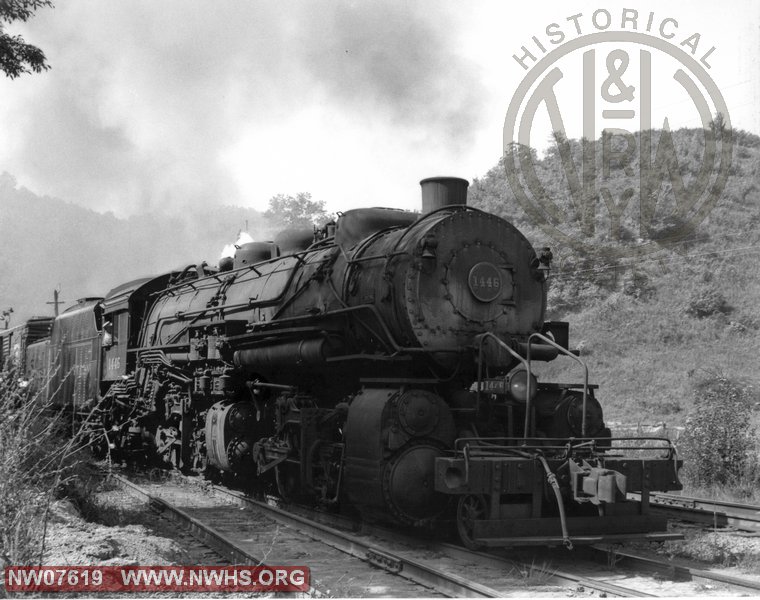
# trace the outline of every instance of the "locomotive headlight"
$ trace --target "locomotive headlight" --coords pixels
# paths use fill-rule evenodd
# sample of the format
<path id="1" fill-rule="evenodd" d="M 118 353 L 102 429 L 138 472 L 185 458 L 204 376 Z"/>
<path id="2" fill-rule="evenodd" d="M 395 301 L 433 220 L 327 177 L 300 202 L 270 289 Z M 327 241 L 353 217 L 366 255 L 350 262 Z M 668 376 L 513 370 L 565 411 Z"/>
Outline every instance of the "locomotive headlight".
<path id="1" fill-rule="evenodd" d="M 514 371 L 510 374 L 508 384 L 510 393 L 514 399 L 520 402 L 527 402 L 527 385 L 528 379 L 526 371 L 522 369 Z M 531 373 L 530 378 L 530 397 L 532 401 L 535 398 L 538 386 L 537 379 Z"/>

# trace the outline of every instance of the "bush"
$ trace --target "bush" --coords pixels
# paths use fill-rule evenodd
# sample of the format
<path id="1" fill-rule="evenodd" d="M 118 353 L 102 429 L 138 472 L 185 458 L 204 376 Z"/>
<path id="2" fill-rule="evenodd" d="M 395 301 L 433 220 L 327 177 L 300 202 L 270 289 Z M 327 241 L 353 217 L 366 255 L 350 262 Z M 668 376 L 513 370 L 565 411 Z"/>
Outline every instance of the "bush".
<path id="1" fill-rule="evenodd" d="M 645 302 L 652 299 L 656 293 L 656 288 L 652 283 L 647 274 L 641 271 L 633 271 L 630 275 L 625 278 L 623 284 L 623 294 Z"/>
<path id="2" fill-rule="evenodd" d="M 59 411 L 57 413 L 42 395 L 31 392 L 12 370 L 0 372 L 0 567 L 10 564 L 37 564 L 41 558 L 44 548 L 44 540 L 49 506 L 55 492 L 71 473 L 76 463 L 77 450 L 82 436 L 71 437 L 71 420 Z"/>
<path id="3" fill-rule="evenodd" d="M 718 291 L 714 289 L 708 289 L 704 290 L 698 290 L 693 293 L 688 301 L 686 309 L 687 313 L 698 318 L 705 318 L 720 313 L 728 312 L 726 300 L 724 296 Z"/>
<path id="4" fill-rule="evenodd" d="M 694 407 L 686 421 L 684 433 L 679 445 L 684 462 L 685 475 L 695 485 L 752 485 L 757 479 L 757 448 L 754 429 L 751 424 L 753 397 L 752 388 L 729 380 L 725 375 L 717 374 L 699 385 L 695 393 Z"/>

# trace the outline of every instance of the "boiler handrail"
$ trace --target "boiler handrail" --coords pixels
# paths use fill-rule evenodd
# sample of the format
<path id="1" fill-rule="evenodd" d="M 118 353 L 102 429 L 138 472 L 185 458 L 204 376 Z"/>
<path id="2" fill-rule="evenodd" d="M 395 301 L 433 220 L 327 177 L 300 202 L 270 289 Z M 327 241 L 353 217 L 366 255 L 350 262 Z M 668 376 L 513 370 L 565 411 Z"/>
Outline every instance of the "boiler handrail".
<path id="1" fill-rule="evenodd" d="M 537 338 L 557 349 L 561 353 L 569 357 L 580 364 L 583 368 L 584 372 L 583 401 L 582 408 L 582 420 L 581 435 L 585 437 L 586 433 L 586 418 L 587 408 L 588 386 L 588 367 L 580 358 L 550 338 L 540 333 L 533 333 L 528 337 L 527 352 L 527 362 L 530 363 L 531 347 L 533 338 Z M 528 396 L 528 404 L 530 401 L 530 393 Z M 530 372 L 528 378 L 530 385 Z M 527 420 L 527 411 L 526 413 L 526 422 Z M 529 386 L 527 391 L 530 392 Z"/>
<path id="2" fill-rule="evenodd" d="M 527 396 L 524 438 L 527 442 L 528 437 L 529 413 L 531 389 L 531 373 L 529 355 L 527 360 L 502 340 L 494 334 L 490 332 L 485 332 L 479 336 L 478 349 L 478 378 L 477 401 L 479 407 L 482 391 L 482 383 L 483 343 L 485 339 L 491 338 L 524 366 L 527 373 L 527 385 L 526 390 Z"/>

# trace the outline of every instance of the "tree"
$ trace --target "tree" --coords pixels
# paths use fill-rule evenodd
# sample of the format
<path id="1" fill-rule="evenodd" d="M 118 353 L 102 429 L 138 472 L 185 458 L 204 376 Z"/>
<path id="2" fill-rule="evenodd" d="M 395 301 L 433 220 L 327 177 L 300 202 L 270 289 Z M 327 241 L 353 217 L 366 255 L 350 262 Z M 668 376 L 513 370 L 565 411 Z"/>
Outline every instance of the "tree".
<path id="1" fill-rule="evenodd" d="M 721 112 L 717 112 L 714 118 L 710 123 L 710 127 L 712 131 L 716 134 L 723 134 L 727 126 L 726 121 L 724 116 Z"/>
<path id="2" fill-rule="evenodd" d="M 287 228 L 298 228 L 311 227 L 328 218 L 324 201 L 316 201 L 311 199 L 311 194 L 302 192 L 294 196 L 279 194 L 269 199 L 269 208 L 264 214 L 276 227 Z"/>
<path id="3" fill-rule="evenodd" d="M 26 43 L 21 36 L 8 34 L 5 30 L 5 26 L 15 21 L 27 21 L 39 7 L 53 7 L 52 0 L 0 0 L 0 69 L 11 79 L 15 78 L 22 74 L 34 72 L 38 73 L 49 68 L 43 51 L 36 46 Z"/>

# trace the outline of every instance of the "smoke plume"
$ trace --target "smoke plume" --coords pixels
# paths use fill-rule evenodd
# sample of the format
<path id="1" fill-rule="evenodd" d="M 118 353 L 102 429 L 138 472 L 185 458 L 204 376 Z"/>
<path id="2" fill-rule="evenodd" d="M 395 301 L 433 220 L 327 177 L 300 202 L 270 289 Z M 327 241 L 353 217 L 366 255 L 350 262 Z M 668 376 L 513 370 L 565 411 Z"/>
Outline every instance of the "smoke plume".
<path id="1" fill-rule="evenodd" d="M 311 106 L 329 114 L 351 115 L 358 127 L 380 126 L 403 136 L 412 130 L 416 138 L 455 148 L 466 145 L 477 122 L 482 94 L 474 68 L 456 52 L 457 21 L 446 11 L 452 6 L 430 0 L 422 2 L 316 2 L 304 0 L 282 3 L 275 2 L 152 0 L 58 2 L 54 10 L 43 10 L 22 29 L 29 40 L 45 50 L 53 70 L 0 88 L 8 102 L 6 127 L 13 129 L 4 167 L 29 187 L 99 210 L 112 210 L 122 215 L 185 207 L 248 204 L 224 161 L 240 140 L 241 134 L 284 121 Z M 292 169 L 316 159 L 299 153 L 298 143 L 292 144 Z M 269 164 L 250 164 L 251 175 L 266 174 Z M 365 141 L 359 128 L 355 144 Z"/>

